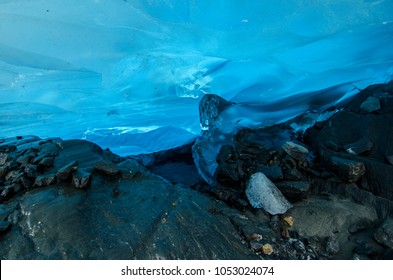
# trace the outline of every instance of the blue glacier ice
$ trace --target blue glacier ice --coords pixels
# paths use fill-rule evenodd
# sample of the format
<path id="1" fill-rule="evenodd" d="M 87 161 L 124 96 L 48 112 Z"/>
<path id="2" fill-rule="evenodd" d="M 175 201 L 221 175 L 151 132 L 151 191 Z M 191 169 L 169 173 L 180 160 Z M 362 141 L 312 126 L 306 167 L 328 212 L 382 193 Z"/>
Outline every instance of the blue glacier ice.
<path id="1" fill-rule="evenodd" d="M 228 121 L 220 127 L 229 133 L 241 126 L 257 127 L 285 120 L 305 111 L 320 110 L 348 97 L 370 84 L 389 81 L 393 74 L 393 0 L 320 0 L 316 1 L 204 0 L 34 0 L 2 0 L 0 4 L 0 137 L 31 134 L 46 137 L 58 136 L 67 139 L 74 138 L 90 140 L 123 155 L 145 153 L 171 148 L 190 142 L 200 133 L 198 103 L 205 94 L 214 93 L 238 105 L 223 114 Z"/>

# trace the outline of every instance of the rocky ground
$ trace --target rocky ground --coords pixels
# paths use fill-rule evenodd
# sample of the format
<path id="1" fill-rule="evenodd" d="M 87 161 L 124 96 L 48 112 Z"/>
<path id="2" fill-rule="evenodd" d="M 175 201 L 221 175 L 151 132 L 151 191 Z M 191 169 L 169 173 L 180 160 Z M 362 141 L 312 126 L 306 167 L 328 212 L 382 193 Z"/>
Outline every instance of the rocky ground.
<path id="1" fill-rule="evenodd" d="M 192 145 L 148 155 L 133 157 L 120 157 L 89 142 L 80 140 L 42 139 L 32 136 L 26 136 L 0 140 L 0 259 L 393 259 L 393 83 L 371 86 L 358 94 L 351 101 L 326 111 L 327 118 L 319 118 L 309 112 L 285 123 L 259 129 L 241 129 L 220 148 L 212 181 L 208 185 L 200 176 L 193 160 Z"/>

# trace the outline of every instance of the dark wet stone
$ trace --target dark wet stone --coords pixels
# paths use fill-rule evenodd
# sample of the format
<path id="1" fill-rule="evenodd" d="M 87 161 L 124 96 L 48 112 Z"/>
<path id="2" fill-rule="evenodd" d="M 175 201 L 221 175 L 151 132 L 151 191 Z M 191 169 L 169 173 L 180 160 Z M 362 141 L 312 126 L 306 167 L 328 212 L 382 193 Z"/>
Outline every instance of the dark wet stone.
<path id="1" fill-rule="evenodd" d="M 74 187 L 79 188 L 87 188 L 90 186 L 91 178 L 91 174 L 85 171 L 81 170 L 78 170 L 72 174 L 72 180 Z"/>
<path id="2" fill-rule="evenodd" d="M 14 151 L 18 148 L 14 145 L 11 145 L 3 144 L 1 145 L 0 146 L 0 152 L 3 153 L 9 153 Z"/>
<path id="3" fill-rule="evenodd" d="M 274 182 L 283 179 L 283 175 L 282 168 L 279 166 L 274 165 L 272 166 L 265 166 L 259 167 L 254 171 L 257 172 L 261 172 L 272 181 Z"/>
<path id="4" fill-rule="evenodd" d="M 310 184 L 306 181 L 283 181 L 281 182 L 277 182 L 276 185 L 277 187 L 289 201 L 294 202 L 302 199 L 306 196 L 310 189 Z"/>
<path id="5" fill-rule="evenodd" d="M 41 156 L 41 155 L 45 157 L 56 157 L 59 153 L 60 148 L 58 144 L 54 143 L 52 142 L 54 141 L 48 141 L 40 144 L 38 150 L 39 148 L 39 154 L 37 155 Z"/>
<path id="6" fill-rule="evenodd" d="M 19 178 L 18 181 L 21 185 L 22 187 L 26 189 L 30 189 L 33 185 L 33 181 L 30 179 L 24 176 L 23 176 Z"/>
<path id="7" fill-rule="evenodd" d="M 106 161 L 99 161 L 94 164 L 94 169 L 99 173 L 109 176 L 115 176 L 119 175 L 120 170 L 119 169 L 114 163 Z"/>
<path id="8" fill-rule="evenodd" d="M 262 242 L 254 240 L 250 241 L 250 248 L 254 251 L 256 252 L 261 251 L 262 248 L 264 244 Z"/>
<path id="9" fill-rule="evenodd" d="M 330 149 L 334 151 L 338 151 L 340 150 L 340 146 L 334 142 L 330 140 L 329 140 L 325 142 L 325 146 Z"/>
<path id="10" fill-rule="evenodd" d="M 363 138 L 355 142 L 350 144 L 344 145 L 344 149 L 349 153 L 351 154 L 358 155 L 367 152 L 371 150 L 373 146 L 373 144 L 367 137 L 363 137 Z"/>
<path id="11" fill-rule="evenodd" d="M 393 249 L 393 218 L 387 218 L 382 224 L 376 231 L 374 235 L 374 239 L 381 244 L 392 249 Z"/>
<path id="12" fill-rule="evenodd" d="M 0 166 L 2 166 L 6 163 L 8 158 L 8 154 L 4 153 L 0 153 Z"/>
<path id="13" fill-rule="evenodd" d="M 358 222 L 360 223 L 352 224 L 350 225 L 348 229 L 348 232 L 352 234 L 358 233 L 360 231 L 364 230 L 366 228 L 366 224 L 364 223 Z"/>
<path id="14" fill-rule="evenodd" d="M 24 165 L 22 169 L 24 173 L 25 176 L 30 179 L 35 179 L 37 176 L 37 167 L 36 165 L 28 164 L 26 165 Z"/>
<path id="15" fill-rule="evenodd" d="M 364 163 L 359 161 L 351 160 L 333 156 L 330 160 L 329 165 L 329 169 L 339 177 L 349 182 L 355 182 L 359 180 L 365 174 L 366 170 Z"/>
<path id="16" fill-rule="evenodd" d="M 34 186 L 39 187 L 47 186 L 52 185 L 56 183 L 56 175 L 54 174 L 46 174 L 48 175 L 43 175 L 36 177 L 34 184 Z"/>
<path id="17" fill-rule="evenodd" d="M 0 221 L 5 221 L 11 213 L 15 210 L 16 206 L 16 204 L 0 204 Z"/>
<path id="18" fill-rule="evenodd" d="M 0 221 L 0 233 L 2 233 L 6 231 L 10 228 L 11 224 L 10 222 L 6 221 Z"/>
<path id="19" fill-rule="evenodd" d="M 79 164 L 77 160 L 75 160 L 73 161 L 59 169 L 56 174 L 57 178 L 61 179 L 61 180 L 65 181 L 71 178 L 72 173 L 76 171 L 78 168 L 78 164 Z"/>
<path id="20" fill-rule="evenodd" d="M 0 169 L 0 178 L 3 178 L 8 172 L 8 168 L 5 166 L 1 166 Z"/>
<path id="21" fill-rule="evenodd" d="M 23 155 L 17 158 L 17 163 L 22 164 L 26 164 L 31 162 L 34 157 L 34 156 L 30 154 L 27 154 Z"/>
<path id="22" fill-rule="evenodd" d="M 11 186 L 7 186 L 1 191 L 0 196 L 2 200 L 8 200 L 13 194 L 13 188 Z"/>
<path id="23" fill-rule="evenodd" d="M 55 157 L 45 157 L 39 161 L 38 165 L 44 167 L 52 167 L 54 165 Z"/>
<path id="24" fill-rule="evenodd" d="M 377 111 L 381 109 L 381 104 L 379 98 L 373 97 L 374 96 L 369 96 L 360 106 L 361 113 L 364 114 L 371 113 Z"/>
<path id="25" fill-rule="evenodd" d="M 21 176 L 21 175 L 20 171 L 16 170 L 13 170 L 9 172 L 4 176 L 6 177 L 4 177 L 6 181 L 13 181 L 19 177 Z"/>
<path id="26" fill-rule="evenodd" d="M 298 170 L 295 168 L 289 168 L 291 169 L 287 169 L 284 173 L 284 177 L 286 180 L 293 181 L 300 181 L 305 179 L 304 175 Z"/>
<path id="27" fill-rule="evenodd" d="M 307 148 L 303 146 L 290 141 L 287 141 L 283 146 L 284 151 L 289 155 L 296 160 L 301 161 L 305 160 L 309 152 Z"/>
<path id="28" fill-rule="evenodd" d="M 386 161 L 392 165 L 393 165 L 393 154 L 385 154 L 385 157 Z"/>
<path id="29" fill-rule="evenodd" d="M 117 166 L 121 172 L 121 174 L 123 179 L 132 179 L 139 174 L 147 171 L 148 170 L 136 161 L 137 160 L 132 159 L 128 159 L 118 164 L 117 165 Z"/>

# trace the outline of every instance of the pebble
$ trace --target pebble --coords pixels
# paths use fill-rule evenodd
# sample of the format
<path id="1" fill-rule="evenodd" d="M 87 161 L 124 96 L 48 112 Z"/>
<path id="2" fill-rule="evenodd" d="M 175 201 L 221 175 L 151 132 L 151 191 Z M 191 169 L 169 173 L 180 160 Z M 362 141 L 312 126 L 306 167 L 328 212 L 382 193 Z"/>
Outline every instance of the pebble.
<path id="1" fill-rule="evenodd" d="M 90 184 L 91 180 L 91 174 L 85 171 L 81 170 L 77 170 L 74 174 L 73 172 L 73 176 L 72 180 L 74 187 L 79 188 L 88 188 Z"/>
<path id="2" fill-rule="evenodd" d="M 75 160 L 59 169 L 56 174 L 57 178 L 61 179 L 61 180 L 65 181 L 71 178 L 72 173 L 76 171 L 78 167 L 79 162 Z"/>
<path id="3" fill-rule="evenodd" d="M 112 176 L 116 176 L 118 175 L 120 171 L 119 169 L 114 163 L 105 161 L 99 161 L 94 164 L 94 169 L 98 172 L 105 175 Z"/>
<path id="4" fill-rule="evenodd" d="M 305 160 L 309 152 L 309 151 L 307 148 L 303 146 L 290 141 L 287 141 L 282 147 L 286 153 L 296 160 L 301 161 Z"/>

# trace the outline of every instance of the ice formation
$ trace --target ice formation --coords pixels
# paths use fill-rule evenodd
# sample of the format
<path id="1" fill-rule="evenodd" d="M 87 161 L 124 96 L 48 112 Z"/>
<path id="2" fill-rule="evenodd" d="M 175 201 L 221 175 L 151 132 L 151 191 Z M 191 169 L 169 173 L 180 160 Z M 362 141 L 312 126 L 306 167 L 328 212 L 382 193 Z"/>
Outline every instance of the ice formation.
<path id="1" fill-rule="evenodd" d="M 213 93 L 239 105 L 235 111 L 225 112 L 225 117 L 231 120 L 224 129 L 233 131 L 232 123 L 247 126 L 260 126 L 285 120 L 302 112 L 325 108 L 371 84 L 390 80 L 393 73 L 393 0 L 256 1 L 228 0 L 88 0 L 84 1 L 36 0 L 13 0 L 0 2 L 0 137 L 31 134 L 43 137 L 58 136 L 66 139 L 75 138 L 90 140 L 121 154 L 147 153 L 178 146 L 191 141 L 200 131 L 198 104 L 205 93 Z"/>

